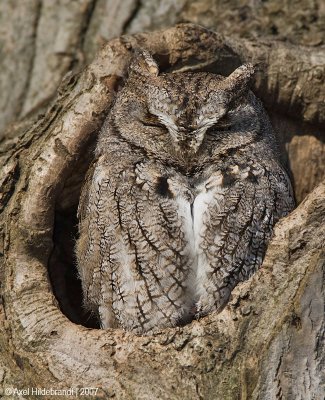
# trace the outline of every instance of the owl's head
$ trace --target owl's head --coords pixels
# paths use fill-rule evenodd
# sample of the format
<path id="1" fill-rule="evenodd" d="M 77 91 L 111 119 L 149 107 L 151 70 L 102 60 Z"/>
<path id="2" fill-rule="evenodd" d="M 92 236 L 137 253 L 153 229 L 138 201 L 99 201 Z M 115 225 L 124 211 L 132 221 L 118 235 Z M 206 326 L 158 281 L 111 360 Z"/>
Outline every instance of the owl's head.
<path id="1" fill-rule="evenodd" d="M 130 65 L 129 76 L 124 87 L 118 96 L 111 114 L 112 124 L 119 131 L 119 135 L 152 153 L 169 155 L 173 154 L 184 155 L 187 159 L 197 157 L 199 153 L 219 142 L 221 146 L 226 137 L 233 135 L 234 140 L 244 141 L 249 139 L 249 131 L 252 135 L 258 133 L 258 119 L 256 113 L 256 105 L 249 100 L 249 84 L 254 73 L 254 67 L 250 64 L 245 64 L 236 69 L 229 77 L 223 77 L 211 73 L 199 72 L 159 73 L 158 65 L 151 55 L 146 51 L 136 53 Z M 235 138 L 236 132 L 241 137 Z"/>

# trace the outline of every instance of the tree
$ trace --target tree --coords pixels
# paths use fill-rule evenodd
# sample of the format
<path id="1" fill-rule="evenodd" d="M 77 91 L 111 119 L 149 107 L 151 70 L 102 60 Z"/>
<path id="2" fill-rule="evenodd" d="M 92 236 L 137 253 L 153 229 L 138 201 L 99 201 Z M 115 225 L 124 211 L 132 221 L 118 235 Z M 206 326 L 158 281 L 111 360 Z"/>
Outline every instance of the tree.
<path id="1" fill-rule="evenodd" d="M 262 267 L 253 278 L 237 287 L 228 306 L 218 315 L 214 314 L 181 328 L 166 330 L 155 336 L 141 337 L 118 330 L 106 331 L 88 328 L 71 322 L 61 310 L 73 321 L 93 326 L 71 298 L 71 288 L 65 288 L 72 265 L 73 243 L 65 239 L 74 233 L 76 207 L 82 180 L 92 157 L 91 149 L 130 59 L 132 49 L 139 46 L 147 48 L 154 54 L 163 70 L 204 69 L 226 74 L 245 61 L 252 61 L 260 66 L 254 89 L 272 111 L 273 122 L 278 128 L 289 127 L 285 136 L 280 136 L 283 147 L 289 142 L 287 160 L 291 165 L 299 200 L 321 179 L 322 160 L 309 160 L 308 154 L 322 151 L 320 127 L 324 122 L 323 88 L 317 84 L 324 56 L 319 49 L 305 48 L 277 42 L 227 38 L 189 23 L 161 31 L 124 37 L 110 41 L 84 71 L 67 75 L 45 115 L 25 120 L 9 128 L 10 133 L 2 144 L 0 180 L 2 184 L 0 201 L 3 248 L 0 269 L 2 303 L 0 314 L 0 381 L 4 387 L 23 387 L 66 388 L 75 386 L 100 387 L 97 398 L 150 399 L 237 399 L 304 399 L 321 398 L 324 391 L 324 276 L 323 227 L 325 186 L 322 182 L 310 193 L 293 213 L 278 224 Z M 304 142 L 310 145 L 303 150 L 294 144 L 301 124 L 304 130 L 313 129 L 315 135 Z M 305 177 L 312 171 L 316 171 L 311 182 Z"/>

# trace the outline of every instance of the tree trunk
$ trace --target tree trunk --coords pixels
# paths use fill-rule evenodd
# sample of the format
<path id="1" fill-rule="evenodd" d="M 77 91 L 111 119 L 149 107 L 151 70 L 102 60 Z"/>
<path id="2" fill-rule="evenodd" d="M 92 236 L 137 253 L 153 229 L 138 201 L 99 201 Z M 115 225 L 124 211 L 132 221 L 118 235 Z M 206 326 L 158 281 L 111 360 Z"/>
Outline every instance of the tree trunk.
<path id="1" fill-rule="evenodd" d="M 324 254 L 323 247 L 325 182 L 321 183 L 324 165 L 322 126 L 325 118 L 322 88 L 317 71 L 324 71 L 324 54 L 318 49 L 305 48 L 275 42 L 228 38 L 191 24 L 183 24 L 166 30 L 111 40 L 83 72 L 67 75 L 47 112 L 26 129 L 27 122 L 13 126 L 1 149 L 0 196 L 1 223 L 0 264 L 1 297 L 0 312 L 0 382 L 6 395 L 10 388 L 29 389 L 33 387 L 60 389 L 89 387 L 98 388 L 97 397 L 89 394 L 83 398 L 159 399 L 321 399 L 325 391 L 324 292 Z M 258 62 L 260 66 L 254 90 L 272 111 L 272 119 L 278 130 L 283 152 L 294 177 L 299 200 L 313 189 L 294 212 L 277 224 L 262 267 L 250 280 L 237 286 L 227 307 L 219 314 L 214 314 L 181 328 L 167 329 L 153 336 L 136 336 L 120 330 L 99 330 L 89 316 L 83 312 L 80 300 L 80 285 L 75 276 L 73 251 L 78 197 L 85 172 L 92 160 L 92 151 L 98 132 L 126 70 L 132 51 L 137 46 L 151 51 L 164 71 L 185 70 L 206 70 L 227 74 L 244 61 Z M 303 152 L 297 143 L 301 140 L 309 146 Z M 307 156 L 316 152 L 320 156 L 316 159 Z M 30 392 L 25 398 L 38 398 Z M 42 398 L 55 398 L 49 394 Z"/>

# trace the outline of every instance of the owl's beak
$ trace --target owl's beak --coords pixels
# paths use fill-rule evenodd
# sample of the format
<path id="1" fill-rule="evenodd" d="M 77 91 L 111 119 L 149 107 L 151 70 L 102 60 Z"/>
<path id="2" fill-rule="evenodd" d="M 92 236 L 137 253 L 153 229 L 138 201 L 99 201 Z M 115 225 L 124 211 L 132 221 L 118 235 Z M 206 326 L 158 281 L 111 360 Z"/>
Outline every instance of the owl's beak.
<path id="1" fill-rule="evenodd" d="M 184 132 L 183 131 L 181 137 L 179 140 L 178 139 L 176 144 L 178 148 L 179 152 L 187 154 L 188 156 L 193 155 L 195 155 L 198 151 L 204 139 L 206 129 L 200 129 L 198 130 L 188 130 Z"/>

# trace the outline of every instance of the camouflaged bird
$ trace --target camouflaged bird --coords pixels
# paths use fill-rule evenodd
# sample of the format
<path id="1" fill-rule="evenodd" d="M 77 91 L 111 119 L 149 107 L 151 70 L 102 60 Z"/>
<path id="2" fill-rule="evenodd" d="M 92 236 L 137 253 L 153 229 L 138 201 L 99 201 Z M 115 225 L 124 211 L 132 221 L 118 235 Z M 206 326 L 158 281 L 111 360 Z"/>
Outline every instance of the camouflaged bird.
<path id="1" fill-rule="evenodd" d="M 261 103 L 248 88 L 255 70 L 251 64 L 241 65 L 228 77 L 202 72 L 159 73 L 157 63 L 147 51 L 138 51 L 132 60 L 124 86 L 119 92 L 100 133 L 94 162 L 89 171 L 82 191 L 79 208 L 79 238 L 76 249 L 79 273 L 82 283 L 85 305 L 99 316 L 102 328 L 122 328 L 138 334 L 149 334 L 161 329 L 186 324 L 192 320 L 224 307 L 233 288 L 240 282 L 250 277 L 260 266 L 275 223 L 293 209 L 294 202 L 290 181 L 278 158 L 276 140 L 270 123 Z"/>

